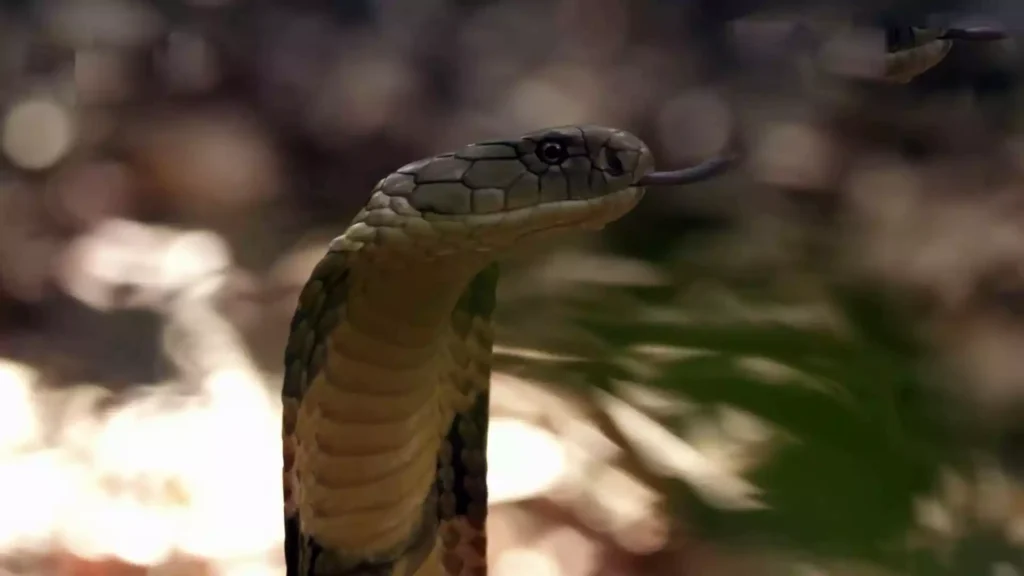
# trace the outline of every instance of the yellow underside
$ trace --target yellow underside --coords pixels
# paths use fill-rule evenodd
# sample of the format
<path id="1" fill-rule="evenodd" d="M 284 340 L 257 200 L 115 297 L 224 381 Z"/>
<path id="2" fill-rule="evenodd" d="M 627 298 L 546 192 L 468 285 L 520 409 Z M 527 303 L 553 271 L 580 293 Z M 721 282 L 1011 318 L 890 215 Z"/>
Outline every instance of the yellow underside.
<path id="1" fill-rule="evenodd" d="M 296 428 L 297 441 L 296 466 L 301 472 L 298 503 L 304 531 L 316 538 L 321 544 L 354 557 L 385 558 L 407 542 L 421 518 L 421 507 L 435 481 L 436 455 L 442 439 L 440 432 L 443 428 L 438 386 L 423 385 L 437 378 L 435 362 L 429 354 L 421 365 L 392 368 L 353 359 L 338 350 L 347 342 L 361 337 L 357 332 L 347 331 L 332 337 L 325 367 L 312 383 L 300 407 Z"/>
<path id="2" fill-rule="evenodd" d="M 488 365 L 492 327 L 478 318 L 451 318 L 469 327 L 467 336 L 456 337 L 449 322 L 437 329 L 372 326 L 381 315 L 361 315 L 354 318 L 349 316 L 329 335 L 323 367 L 312 381 L 297 410 L 294 438 L 295 454 L 292 483 L 303 531 L 344 559 L 368 561 L 394 561 L 394 576 L 407 575 L 409 558 L 401 555 L 420 526 L 424 504 L 435 483 L 437 457 L 455 412 L 468 409 L 479 392 L 487 387 L 487 372 L 480 367 Z M 483 565 L 482 553 L 464 553 L 457 559 L 439 541 L 414 576 L 457 576 Z M 371 303 L 363 303 L 360 310 L 373 310 Z"/>

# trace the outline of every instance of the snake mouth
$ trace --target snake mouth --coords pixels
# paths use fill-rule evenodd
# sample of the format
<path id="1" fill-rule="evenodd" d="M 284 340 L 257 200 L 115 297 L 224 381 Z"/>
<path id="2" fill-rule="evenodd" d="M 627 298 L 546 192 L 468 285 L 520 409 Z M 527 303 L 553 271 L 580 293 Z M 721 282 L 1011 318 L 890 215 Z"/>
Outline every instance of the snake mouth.
<path id="1" fill-rule="evenodd" d="M 442 226 L 436 232 L 446 236 L 463 234 L 486 243 L 504 238 L 504 243 L 499 241 L 496 245 L 512 244 L 540 237 L 550 233 L 576 229 L 593 230 L 598 229 L 628 213 L 644 196 L 644 188 L 640 186 L 631 186 L 621 190 L 593 198 L 559 201 L 492 214 L 474 215 L 464 218 L 443 214 L 424 212 L 422 217 L 428 224 Z M 446 227 L 445 223 L 456 224 L 456 227 Z"/>

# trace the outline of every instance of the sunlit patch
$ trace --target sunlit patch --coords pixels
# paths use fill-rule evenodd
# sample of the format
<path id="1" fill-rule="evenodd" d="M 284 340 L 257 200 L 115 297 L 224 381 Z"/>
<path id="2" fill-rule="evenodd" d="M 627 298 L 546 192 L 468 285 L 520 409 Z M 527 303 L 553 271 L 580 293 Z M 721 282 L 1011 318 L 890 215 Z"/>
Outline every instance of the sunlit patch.
<path id="1" fill-rule="evenodd" d="M 55 544 L 84 559 L 114 558 L 140 566 L 158 565 L 181 552 L 222 565 L 227 572 L 238 560 L 253 568 L 254 557 L 265 572 L 273 569 L 266 556 L 280 548 L 283 537 L 278 502 L 281 498 L 279 408 L 266 392 L 260 374 L 242 369 L 213 370 L 203 383 L 203 393 L 185 399 L 169 388 L 159 389 L 104 414 L 93 416 L 75 408 L 54 449 L 43 449 L 42 427 L 35 417 L 34 375 L 29 368 L 4 360 L 0 364 L 0 410 L 0 475 L 6 483 L 0 497 L 0 551 L 46 549 Z M 72 398 L 68 405 L 96 404 Z M 46 494 L 45 498 L 25 498 L 32 494 Z M 94 394 L 83 387 L 81 394 Z"/>
<path id="2" fill-rule="evenodd" d="M 34 402 L 33 386 L 35 385 L 38 375 L 35 370 L 25 365 L 0 359 L 0 453 L 25 447 L 37 441 L 41 433 L 41 428 Z"/>
<path id="3" fill-rule="evenodd" d="M 499 576 L 513 576 L 523 574 L 530 574 L 534 576 L 559 576 L 563 574 L 556 560 L 549 555 L 541 552 L 524 548 L 510 550 L 502 556 L 494 567 L 494 573 Z"/>
<path id="4" fill-rule="evenodd" d="M 567 459 L 562 443 L 552 434 L 522 421 L 508 418 L 493 418 L 489 426 L 488 455 L 488 484 L 491 504 L 512 502 L 538 496 L 545 493 L 560 482 L 567 470 Z"/>
<path id="5" fill-rule="evenodd" d="M 74 496 L 74 489 L 78 487 L 77 477 L 68 473 L 66 464 L 57 451 L 40 451 L 32 453 L 4 458 L 0 463 L 0 478 L 4 478 L 4 488 L 0 493 L 0 510 L 5 511 L 0 517 L 0 552 L 19 549 L 35 550 L 43 548 L 50 544 L 54 527 L 60 519 L 61 515 Z M 45 493 L 45 498 L 33 498 L 29 496 Z"/>

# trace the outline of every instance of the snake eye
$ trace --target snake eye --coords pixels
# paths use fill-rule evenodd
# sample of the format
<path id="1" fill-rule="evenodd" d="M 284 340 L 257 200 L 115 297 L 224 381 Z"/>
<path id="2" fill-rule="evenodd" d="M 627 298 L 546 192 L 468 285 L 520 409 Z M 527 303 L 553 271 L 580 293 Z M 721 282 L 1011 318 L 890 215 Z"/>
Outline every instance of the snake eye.
<path id="1" fill-rule="evenodd" d="M 561 142 L 553 140 L 545 140 L 540 143 L 537 148 L 537 154 L 540 159 L 547 164 L 556 165 L 560 164 L 568 158 L 568 152 L 566 146 Z"/>

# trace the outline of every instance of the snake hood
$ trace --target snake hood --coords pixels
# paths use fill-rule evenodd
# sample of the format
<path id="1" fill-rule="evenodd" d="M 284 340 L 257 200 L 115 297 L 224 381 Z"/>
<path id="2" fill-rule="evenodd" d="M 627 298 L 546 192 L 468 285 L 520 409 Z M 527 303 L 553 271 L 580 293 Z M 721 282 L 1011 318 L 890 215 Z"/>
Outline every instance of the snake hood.
<path id="1" fill-rule="evenodd" d="M 560 231 L 600 227 L 626 214 L 641 199 L 646 185 L 685 184 L 711 176 L 728 163 L 721 159 L 683 171 L 654 173 L 651 151 L 640 139 L 622 130 L 593 126 L 572 126 L 542 130 L 511 139 L 479 143 L 404 166 L 377 183 L 367 203 L 316 266 L 299 297 L 284 356 L 283 421 L 285 545 L 288 576 L 482 576 L 486 575 L 487 451 L 488 402 L 498 260 L 508 248 L 545 239 Z"/>

